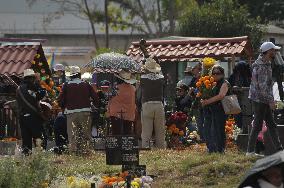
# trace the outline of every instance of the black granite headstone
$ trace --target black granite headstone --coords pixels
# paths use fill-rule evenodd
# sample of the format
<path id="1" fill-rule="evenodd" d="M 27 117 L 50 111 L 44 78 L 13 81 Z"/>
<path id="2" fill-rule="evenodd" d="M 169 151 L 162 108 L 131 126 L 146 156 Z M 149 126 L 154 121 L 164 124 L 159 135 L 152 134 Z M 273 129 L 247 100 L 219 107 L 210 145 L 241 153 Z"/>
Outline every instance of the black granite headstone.
<path id="1" fill-rule="evenodd" d="M 138 138 L 134 136 L 108 136 L 107 135 L 105 144 L 106 154 L 106 164 L 111 165 L 138 165 L 139 163 L 139 157 L 138 142 Z"/>
<path id="2" fill-rule="evenodd" d="M 125 165 L 138 165 L 139 163 L 139 154 L 138 145 L 138 141 L 137 137 L 133 136 L 122 136 L 121 139 L 122 158 L 122 164 Z"/>
<path id="3" fill-rule="evenodd" d="M 122 163 L 122 158 L 121 141 L 121 137 L 117 136 L 107 136 L 106 139 L 106 143 L 105 147 L 106 151 L 106 164 L 109 165 L 121 165 Z"/>

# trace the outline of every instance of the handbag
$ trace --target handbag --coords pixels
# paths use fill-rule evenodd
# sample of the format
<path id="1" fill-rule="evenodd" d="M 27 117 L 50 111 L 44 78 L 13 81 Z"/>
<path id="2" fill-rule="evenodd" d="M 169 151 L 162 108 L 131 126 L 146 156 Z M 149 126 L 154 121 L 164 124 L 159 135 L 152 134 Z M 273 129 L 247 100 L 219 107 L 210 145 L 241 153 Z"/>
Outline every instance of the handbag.
<path id="1" fill-rule="evenodd" d="M 223 100 L 221 101 L 223 108 L 225 112 L 225 114 L 232 115 L 241 113 L 241 108 L 240 106 L 236 95 L 227 95 L 229 96 L 225 96 Z"/>

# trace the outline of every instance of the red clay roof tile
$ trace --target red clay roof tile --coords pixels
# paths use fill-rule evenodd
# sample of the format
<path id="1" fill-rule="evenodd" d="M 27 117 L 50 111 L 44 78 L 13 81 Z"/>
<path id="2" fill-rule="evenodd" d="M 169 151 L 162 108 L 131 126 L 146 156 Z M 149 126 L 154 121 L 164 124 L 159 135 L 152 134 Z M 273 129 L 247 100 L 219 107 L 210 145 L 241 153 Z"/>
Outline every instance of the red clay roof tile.
<path id="1" fill-rule="evenodd" d="M 154 56 L 158 57 L 160 61 L 187 61 L 192 58 L 217 57 L 240 56 L 244 55 L 251 56 L 253 55 L 253 52 L 251 44 L 247 36 L 242 37 L 226 38 L 195 38 L 181 37 L 177 37 L 177 40 L 162 40 L 164 39 L 146 41 L 146 48 L 150 56 Z M 143 59 L 143 55 L 141 51 L 139 46 L 139 42 L 132 42 L 132 44 L 129 48 L 126 54 L 131 57 L 138 62 L 139 62 Z"/>

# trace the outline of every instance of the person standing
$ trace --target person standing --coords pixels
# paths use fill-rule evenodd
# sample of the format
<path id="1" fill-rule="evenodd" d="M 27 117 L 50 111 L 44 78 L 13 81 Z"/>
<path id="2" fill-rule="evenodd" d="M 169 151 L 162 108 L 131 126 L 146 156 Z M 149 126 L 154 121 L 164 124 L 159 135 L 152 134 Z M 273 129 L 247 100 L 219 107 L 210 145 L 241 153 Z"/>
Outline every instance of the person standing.
<path id="1" fill-rule="evenodd" d="M 62 92 L 59 97 L 60 105 L 67 117 L 67 130 L 69 145 L 69 151 L 74 152 L 78 154 L 88 154 L 90 146 L 91 140 L 91 119 L 90 115 L 91 109 L 91 98 L 96 106 L 97 102 L 98 104 L 97 96 L 92 87 L 89 83 L 82 81 L 81 78 L 80 68 L 76 66 L 72 66 L 70 70 L 70 76 L 71 80 L 65 83 L 62 88 Z"/>
<path id="2" fill-rule="evenodd" d="M 142 128 L 142 132 L 141 136 L 142 140 L 142 147 L 147 149 L 150 145 L 150 142 L 154 127 L 155 135 L 155 146 L 161 149 L 166 148 L 165 135 L 165 115 L 163 103 L 164 76 L 161 73 L 161 68 L 159 64 L 152 58 L 148 58 L 146 61 L 144 66 L 145 72 L 141 77 L 140 83 L 141 91 L 142 110 L 141 114 Z"/>
<path id="3" fill-rule="evenodd" d="M 16 92 L 16 98 L 19 108 L 19 121 L 21 130 L 22 140 L 22 150 L 23 154 L 28 155 L 31 153 L 33 140 L 35 141 L 36 147 L 40 147 L 42 143 L 43 137 L 43 124 L 44 120 L 40 113 L 42 110 L 39 103 L 42 98 L 41 94 L 40 89 L 36 83 L 35 72 L 31 69 L 25 69 L 24 72 L 24 79 L 18 88 Z"/>
<path id="4" fill-rule="evenodd" d="M 247 155 L 255 154 L 255 147 L 258 134 L 262 129 L 263 121 L 265 121 L 269 131 L 276 150 L 282 150 L 283 148 L 280 142 L 279 136 L 277 130 L 277 126 L 274 120 L 273 115 L 273 110 L 275 110 L 276 106 L 273 95 L 273 84 L 272 73 L 271 60 L 275 57 L 276 51 L 280 49 L 280 47 L 276 46 L 271 42 L 265 42 L 260 46 L 261 53 L 256 61 L 252 64 L 252 78 L 250 86 L 249 95 L 249 99 L 252 101 L 254 114 L 254 123 L 249 139 L 247 151 Z"/>
<path id="5" fill-rule="evenodd" d="M 177 83 L 177 86 L 183 85 L 190 86 L 191 83 L 194 77 L 192 71 L 193 68 L 190 66 L 188 66 L 184 71 L 184 78 Z"/>
<path id="6" fill-rule="evenodd" d="M 221 101 L 228 93 L 229 89 L 229 85 L 228 81 L 223 77 L 225 77 L 224 68 L 218 65 L 214 65 L 211 70 L 211 74 L 215 81 L 216 85 L 213 90 L 214 94 L 215 95 L 208 99 L 201 100 L 201 104 L 203 108 L 204 118 L 204 130 L 206 143 L 209 153 L 213 153 L 217 152 L 222 153 L 225 151 L 225 143 L 226 139 L 225 130 L 225 123 L 227 117 L 222 106 Z"/>
<path id="7" fill-rule="evenodd" d="M 132 135 L 133 133 L 133 123 L 135 119 L 136 104 L 135 97 L 135 87 L 131 84 L 134 84 L 137 80 L 133 79 L 131 73 L 123 70 L 118 73 L 120 74 L 114 74 L 117 79 L 117 94 L 110 99 L 108 106 L 108 113 L 110 116 L 111 123 L 112 127 L 111 129 L 112 131 L 112 135 Z"/>

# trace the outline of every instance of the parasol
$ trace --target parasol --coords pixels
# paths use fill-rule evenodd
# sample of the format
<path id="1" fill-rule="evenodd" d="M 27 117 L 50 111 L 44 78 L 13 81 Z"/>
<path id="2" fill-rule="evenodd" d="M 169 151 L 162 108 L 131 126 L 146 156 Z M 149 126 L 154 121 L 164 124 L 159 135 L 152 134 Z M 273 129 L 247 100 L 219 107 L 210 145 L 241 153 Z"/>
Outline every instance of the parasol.
<path id="1" fill-rule="evenodd" d="M 110 52 L 112 53 L 105 53 L 101 54 L 96 57 L 90 62 L 86 65 L 85 64 L 85 68 L 91 68 L 94 73 L 117 73 L 122 70 L 126 70 L 133 73 L 137 73 L 141 72 L 141 67 L 139 64 L 129 57 L 125 55 L 118 53 Z"/>
<path id="2" fill-rule="evenodd" d="M 239 188 L 242 188 L 248 186 L 254 185 L 259 177 L 261 172 L 273 166 L 282 165 L 284 162 L 284 151 L 281 151 L 274 154 L 261 159 L 257 160 L 253 167 L 248 171 L 239 186 Z M 283 166 L 282 167 L 283 169 Z"/>

